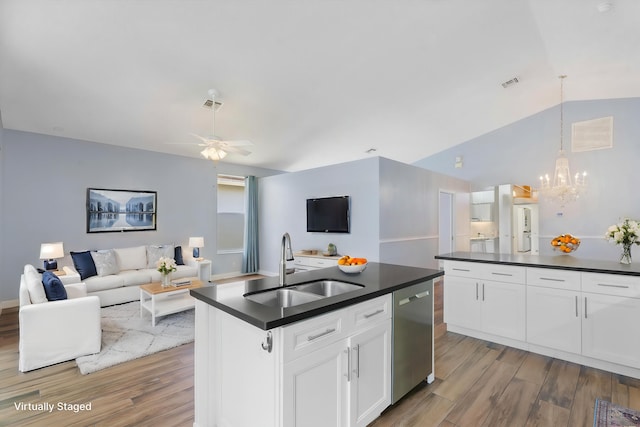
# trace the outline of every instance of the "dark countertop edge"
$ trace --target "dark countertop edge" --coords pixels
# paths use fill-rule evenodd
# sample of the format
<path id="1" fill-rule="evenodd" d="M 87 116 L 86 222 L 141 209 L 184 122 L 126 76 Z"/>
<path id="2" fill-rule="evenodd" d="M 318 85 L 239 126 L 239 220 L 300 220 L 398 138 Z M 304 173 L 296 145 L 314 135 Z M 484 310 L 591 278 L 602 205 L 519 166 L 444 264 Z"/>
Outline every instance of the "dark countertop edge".
<path id="1" fill-rule="evenodd" d="M 435 259 L 469 262 L 492 264 L 510 265 L 517 266 L 565 270 L 584 272 L 622 275 L 631 276 L 640 276 L 640 271 L 630 270 L 622 270 L 626 266 L 610 261 L 611 267 L 600 267 L 600 268 L 576 265 L 553 264 L 548 262 L 541 262 L 537 255 L 527 255 L 538 258 L 538 262 L 527 262 L 523 261 L 473 258 L 473 253 L 461 252 L 463 253 L 456 253 L 439 255 L 435 255 Z M 580 261 L 587 263 L 593 262 L 602 263 L 607 263 L 609 262 L 585 259 Z M 499 254 L 503 258 L 510 256 L 507 254 Z M 570 255 L 557 255 L 560 257 L 565 257 Z M 552 257 L 547 257 L 542 259 L 554 258 Z M 617 268 L 612 267 L 617 266 Z"/>
<path id="2" fill-rule="evenodd" d="M 302 312 L 295 313 L 278 319 L 263 321 L 249 314 L 210 298 L 198 292 L 199 288 L 190 290 L 191 296 L 197 299 L 263 330 L 267 330 L 286 325 L 327 313 L 381 296 L 412 285 L 437 278 L 444 275 L 444 271 L 432 270 L 430 270 L 435 272 L 426 276 L 384 288 L 375 290 L 365 294 L 361 294 L 331 303 Z"/>

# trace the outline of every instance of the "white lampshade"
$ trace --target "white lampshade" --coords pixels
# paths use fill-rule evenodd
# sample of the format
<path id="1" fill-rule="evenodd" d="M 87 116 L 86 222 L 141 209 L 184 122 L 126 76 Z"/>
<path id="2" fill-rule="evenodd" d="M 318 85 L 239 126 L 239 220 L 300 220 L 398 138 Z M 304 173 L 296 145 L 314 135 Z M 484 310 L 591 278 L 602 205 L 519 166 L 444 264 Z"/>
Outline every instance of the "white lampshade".
<path id="1" fill-rule="evenodd" d="M 200 248 L 204 247 L 204 238 L 202 237 L 190 237 L 189 240 L 189 247 L 194 248 Z"/>
<path id="2" fill-rule="evenodd" d="M 45 260 L 63 258 L 64 256 L 64 250 L 62 242 L 56 242 L 54 243 L 45 243 L 41 244 L 40 259 Z"/>

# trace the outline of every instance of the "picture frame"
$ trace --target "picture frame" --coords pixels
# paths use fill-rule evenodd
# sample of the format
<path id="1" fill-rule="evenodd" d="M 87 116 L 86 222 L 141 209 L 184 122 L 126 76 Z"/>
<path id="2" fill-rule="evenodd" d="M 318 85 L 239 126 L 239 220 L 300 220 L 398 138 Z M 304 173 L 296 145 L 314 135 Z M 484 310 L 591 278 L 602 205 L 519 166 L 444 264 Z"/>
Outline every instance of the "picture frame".
<path id="1" fill-rule="evenodd" d="M 143 231 L 156 230 L 157 224 L 157 191 L 152 191 L 87 188 L 86 197 L 86 230 L 89 233 Z"/>

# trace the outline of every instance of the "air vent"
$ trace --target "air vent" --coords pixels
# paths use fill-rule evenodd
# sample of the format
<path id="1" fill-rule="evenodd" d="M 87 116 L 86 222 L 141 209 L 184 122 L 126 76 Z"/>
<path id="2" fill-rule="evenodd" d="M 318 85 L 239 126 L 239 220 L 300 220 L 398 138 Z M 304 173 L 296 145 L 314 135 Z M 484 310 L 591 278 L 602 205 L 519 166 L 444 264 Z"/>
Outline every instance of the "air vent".
<path id="1" fill-rule="evenodd" d="M 613 138 L 613 117 L 611 116 L 585 121 L 572 123 L 572 135 L 571 146 L 572 152 L 582 152 L 589 151 L 612 148 Z"/>
<path id="2" fill-rule="evenodd" d="M 519 79 L 516 77 L 515 77 L 511 79 L 503 83 L 502 82 L 502 87 L 505 88 L 507 88 L 516 84 L 519 83 Z"/>
<path id="3" fill-rule="evenodd" d="M 204 108 L 211 109 L 214 104 L 214 101 L 210 99 L 208 99 L 204 102 L 203 107 Z M 215 101 L 215 111 L 218 111 L 221 107 L 223 105 L 222 102 L 218 101 Z"/>

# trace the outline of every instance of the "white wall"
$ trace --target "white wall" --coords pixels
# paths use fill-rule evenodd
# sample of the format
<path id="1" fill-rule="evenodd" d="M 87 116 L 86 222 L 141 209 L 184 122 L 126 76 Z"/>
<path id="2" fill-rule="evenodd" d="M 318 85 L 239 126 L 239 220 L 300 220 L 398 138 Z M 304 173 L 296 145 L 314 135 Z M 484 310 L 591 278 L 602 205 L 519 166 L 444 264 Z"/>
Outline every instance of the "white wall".
<path id="1" fill-rule="evenodd" d="M 380 261 L 385 262 L 420 267 L 437 268 L 438 264 L 434 257 L 438 253 L 439 195 L 440 190 L 463 196 L 462 200 L 468 200 L 469 183 L 417 167 L 386 159 L 381 159 L 380 164 Z M 468 240 L 469 209 L 468 204 L 458 204 L 454 207 L 456 242 Z"/>
<path id="2" fill-rule="evenodd" d="M 374 261 L 379 260 L 378 242 L 379 238 L 379 199 L 378 184 L 379 158 L 369 159 L 263 178 L 259 180 L 260 269 L 266 273 L 277 274 L 279 262 L 281 237 L 286 231 L 290 234 L 294 252 L 304 249 L 326 250 L 329 243 L 334 243 L 339 253 L 354 256 L 362 256 Z M 310 233 L 306 231 L 306 199 L 311 198 L 332 196 L 347 195 L 351 197 L 351 232 L 347 234 L 339 233 Z"/>
<path id="3" fill-rule="evenodd" d="M 151 244 L 181 244 L 187 252 L 191 250 L 187 246 L 189 236 L 203 236 L 206 242 L 200 256 L 213 260 L 213 275 L 241 271 L 241 255 L 221 256 L 216 255 L 216 190 L 218 173 L 262 176 L 279 172 L 228 164 L 221 161 L 217 166 L 211 161 L 23 132 L 4 130 L 2 139 L 4 147 L 0 147 L 4 161 L 0 175 L 2 182 L 2 205 L 0 209 L 2 232 L 0 243 L 4 256 L 0 257 L 0 301 L 15 300 L 18 294 L 19 277 L 26 262 L 40 267 L 39 250 L 41 242 L 63 241 L 65 252 Z M 116 233 L 86 233 L 86 191 L 88 187 L 112 189 L 143 190 L 157 191 L 157 230 Z"/>
<path id="4" fill-rule="evenodd" d="M 606 229 L 624 217 L 640 219 L 640 197 L 635 170 L 640 159 L 640 98 L 565 102 L 564 107 L 564 136 L 565 148 L 573 172 L 588 170 L 588 192 L 580 200 L 563 208 L 548 201 L 540 200 L 540 255 L 553 254 L 549 241 L 556 235 L 570 233 L 583 239 L 581 246 L 572 256 L 582 258 L 618 261 L 620 249 L 603 238 Z M 559 107 L 556 106 L 427 158 L 417 161 L 414 165 L 463 179 L 472 183 L 472 191 L 506 183 L 537 186 L 542 172 L 552 173 L 560 141 L 559 126 Z M 614 116 L 613 148 L 587 152 L 571 153 L 571 123 L 607 116 Z M 456 156 L 463 156 L 464 168 L 456 169 L 454 165 Z"/>

